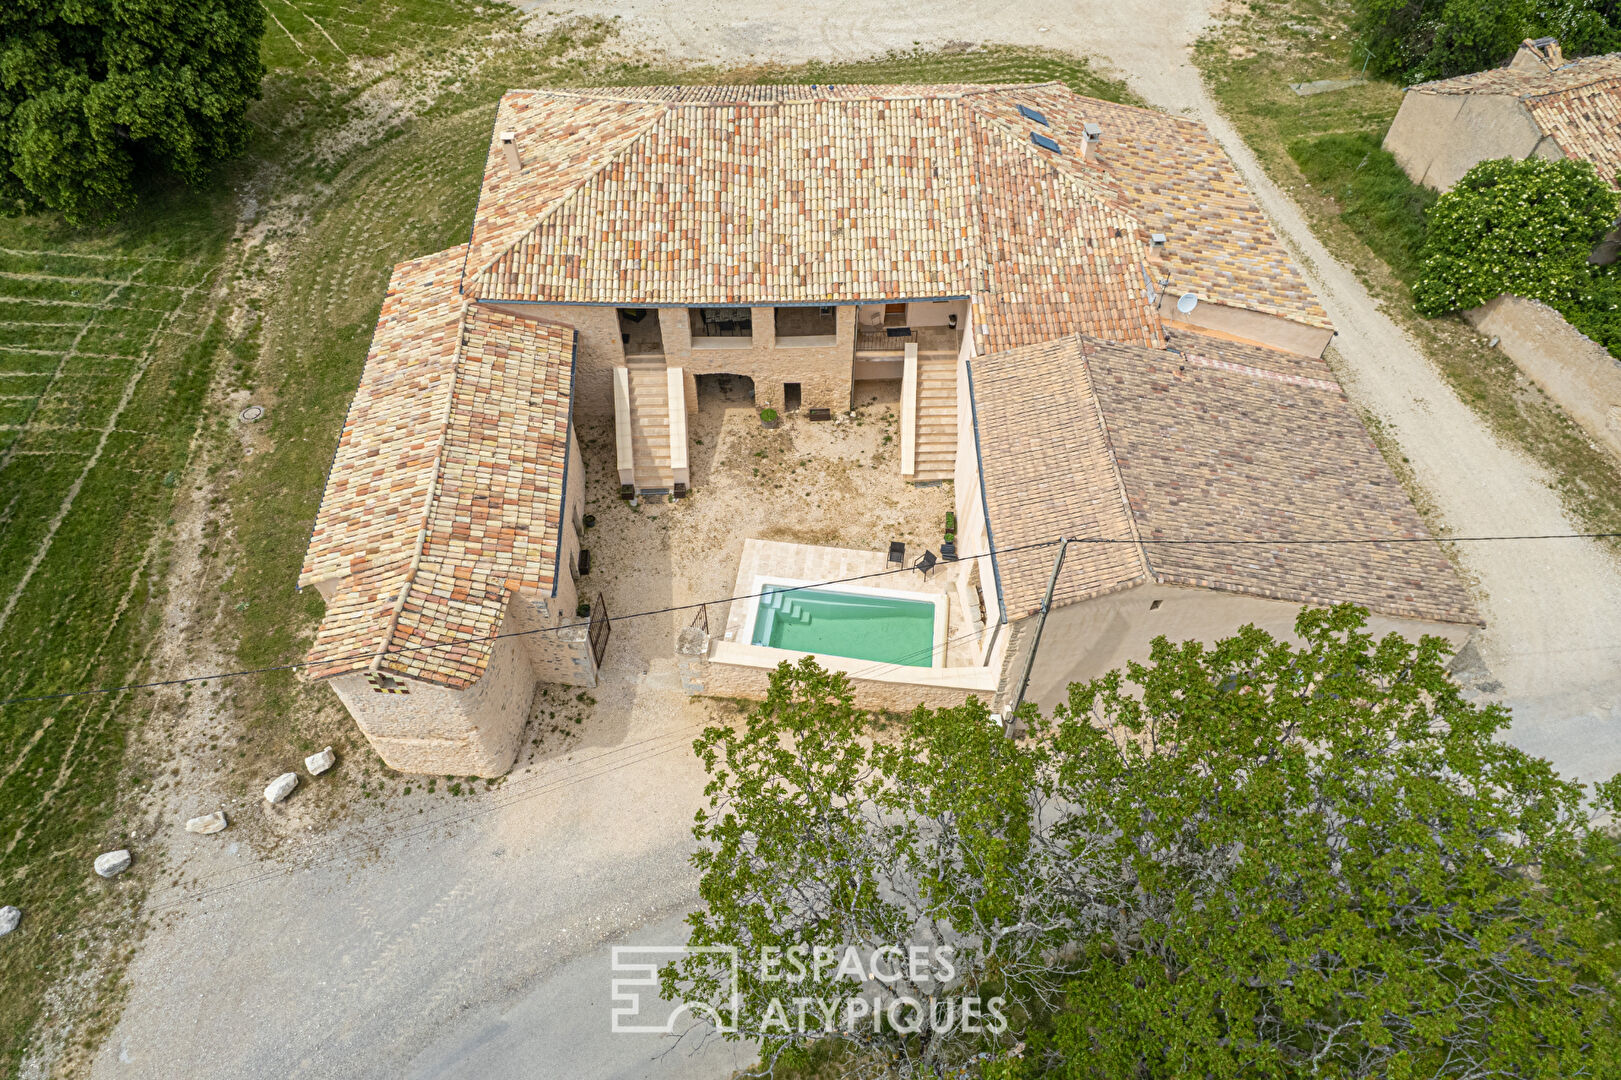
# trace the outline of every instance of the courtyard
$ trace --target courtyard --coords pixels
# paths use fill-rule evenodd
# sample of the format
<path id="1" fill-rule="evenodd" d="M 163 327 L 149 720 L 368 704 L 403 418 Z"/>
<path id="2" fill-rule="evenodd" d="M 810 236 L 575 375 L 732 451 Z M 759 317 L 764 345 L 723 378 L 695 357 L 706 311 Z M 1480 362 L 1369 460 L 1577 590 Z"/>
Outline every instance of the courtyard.
<path id="1" fill-rule="evenodd" d="M 928 550 L 938 553 L 952 499 L 950 484 L 914 485 L 901 480 L 899 457 L 900 381 L 856 382 L 856 408 L 829 421 L 811 421 L 805 412 L 787 413 L 775 430 L 762 427 L 747 378 L 719 376 L 699 380 L 697 415 L 690 418 L 692 491 L 686 499 L 642 498 L 634 504 L 619 498 L 614 466 L 612 416 L 588 415 L 578 418 L 587 478 L 586 509 L 596 520 L 581 539 L 590 555 L 591 573 L 580 581 L 582 599 L 604 602 L 615 622 L 604 667 L 671 657 L 676 633 L 701 617 L 694 605 L 705 604 L 702 616 L 717 636 L 745 607 L 724 602 L 738 586 L 745 545 L 750 540 L 818 548 L 854 549 L 882 571 L 891 541 L 905 543 L 907 566 Z M 884 587 L 942 589 L 947 576 L 941 567 L 925 582 L 921 574 L 894 575 L 883 580 Z M 626 615 L 679 608 L 641 620 L 657 628 L 627 633 Z"/>

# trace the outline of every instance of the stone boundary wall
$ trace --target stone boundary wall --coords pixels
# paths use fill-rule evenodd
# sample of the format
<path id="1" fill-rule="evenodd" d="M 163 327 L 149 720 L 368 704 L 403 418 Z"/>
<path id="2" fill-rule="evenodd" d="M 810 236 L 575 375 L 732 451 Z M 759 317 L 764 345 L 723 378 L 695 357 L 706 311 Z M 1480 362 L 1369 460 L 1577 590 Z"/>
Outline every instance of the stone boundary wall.
<path id="1" fill-rule="evenodd" d="M 678 634 L 676 652 L 678 675 L 687 695 L 762 700 L 767 696 L 772 667 L 720 662 L 710 658 L 710 636 L 697 627 L 688 627 Z M 934 708 L 957 707 L 971 697 L 990 703 L 992 690 L 871 679 L 851 678 L 850 683 L 855 704 L 861 708 L 906 713 L 921 704 Z M 823 657 L 824 666 L 836 671 L 840 665 L 839 659 Z"/>
<path id="2" fill-rule="evenodd" d="M 1612 454 L 1621 457 L 1621 364 L 1609 352 L 1568 323 L 1557 311 L 1539 302 L 1505 294 L 1463 314 L 1482 335 L 1498 337 L 1500 349 L 1592 438 Z"/>

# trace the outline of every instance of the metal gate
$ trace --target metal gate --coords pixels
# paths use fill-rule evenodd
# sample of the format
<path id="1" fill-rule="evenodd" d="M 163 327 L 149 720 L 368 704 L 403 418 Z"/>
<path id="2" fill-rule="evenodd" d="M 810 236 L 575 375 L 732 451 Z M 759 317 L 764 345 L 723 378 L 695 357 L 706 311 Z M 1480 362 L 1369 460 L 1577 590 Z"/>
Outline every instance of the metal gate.
<path id="1" fill-rule="evenodd" d="M 594 665 L 600 668 L 610 635 L 611 623 L 603 596 L 599 591 L 597 599 L 591 610 L 588 632 L 589 640 L 593 655 Z"/>

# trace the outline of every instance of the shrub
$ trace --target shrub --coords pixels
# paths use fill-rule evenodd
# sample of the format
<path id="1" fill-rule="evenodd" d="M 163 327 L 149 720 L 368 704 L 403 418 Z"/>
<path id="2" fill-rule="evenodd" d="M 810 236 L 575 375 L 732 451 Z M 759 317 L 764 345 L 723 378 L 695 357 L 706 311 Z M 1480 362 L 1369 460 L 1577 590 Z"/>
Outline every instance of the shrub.
<path id="1" fill-rule="evenodd" d="M 768 407 L 760 410 L 760 418 L 763 423 L 775 423 L 778 419 L 778 412 L 773 408 Z"/>
<path id="2" fill-rule="evenodd" d="M 1455 187 L 1441 196 L 1427 216 L 1428 233 L 1414 296 L 1419 313 L 1429 316 L 1480 305 L 1504 292 L 1541 301 L 1560 309 L 1592 300 L 1596 274 L 1586 261 L 1594 245 L 1616 221 L 1618 196 L 1588 162 L 1504 159 L 1482 162 L 1470 170 Z"/>

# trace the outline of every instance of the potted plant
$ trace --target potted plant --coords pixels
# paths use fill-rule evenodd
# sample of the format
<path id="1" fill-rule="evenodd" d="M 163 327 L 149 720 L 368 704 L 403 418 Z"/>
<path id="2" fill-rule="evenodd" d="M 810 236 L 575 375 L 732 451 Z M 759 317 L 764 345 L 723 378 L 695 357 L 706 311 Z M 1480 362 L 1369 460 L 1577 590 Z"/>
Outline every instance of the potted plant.
<path id="1" fill-rule="evenodd" d="M 778 427 L 780 422 L 778 412 L 773 408 L 767 407 L 760 410 L 760 419 L 763 427 L 767 429 L 774 429 Z"/>
<path id="2" fill-rule="evenodd" d="M 591 610 L 591 604 L 586 601 L 579 601 L 576 607 L 576 618 L 586 618 L 590 616 Z"/>
<path id="3" fill-rule="evenodd" d="M 954 532 L 949 531 L 944 534 L 944 538 L 941 547 L 941 553 L 943 558 L 954 561 L 957 557 L 955 543 L 955 536 Z"/>
<path id="4" fill-rule="evenodd" d="M 948 511 L 946 515 L 945 531 L 949 540 L 951 535 L 956 531 L 957 524 L 954 511 Z"/>

